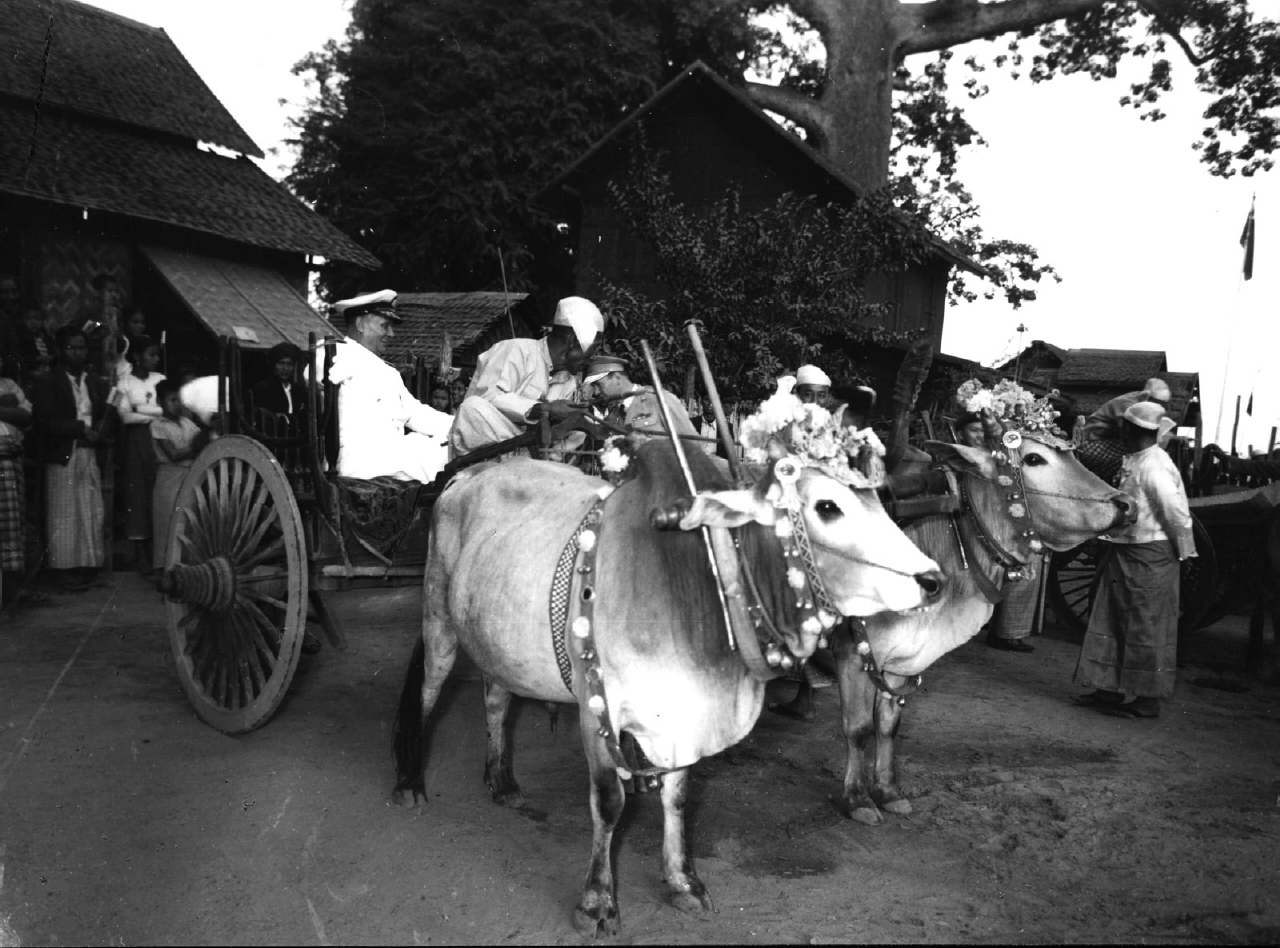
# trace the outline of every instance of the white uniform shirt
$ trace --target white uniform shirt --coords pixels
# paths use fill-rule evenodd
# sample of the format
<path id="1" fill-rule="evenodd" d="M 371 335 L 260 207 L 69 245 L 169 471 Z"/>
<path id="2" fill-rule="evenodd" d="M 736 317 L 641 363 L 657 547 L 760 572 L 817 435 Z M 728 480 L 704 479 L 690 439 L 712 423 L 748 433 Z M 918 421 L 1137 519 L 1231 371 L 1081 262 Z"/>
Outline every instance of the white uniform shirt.
<path id="1" fill-rule="evenodd" d="M 411 396 L 397 370 L 358 342 L 344 341 L 337 344 L 329 379 L 339 386 L 339 443 L 338 472 L 340 476 L 369 479 L 381 476 L 390 476 L 403 480 L 430 482 L 447 462 L 447 436 L 454 418 L 418 401 Z M 415 433 L 406 435 L 405 428 Z"/>

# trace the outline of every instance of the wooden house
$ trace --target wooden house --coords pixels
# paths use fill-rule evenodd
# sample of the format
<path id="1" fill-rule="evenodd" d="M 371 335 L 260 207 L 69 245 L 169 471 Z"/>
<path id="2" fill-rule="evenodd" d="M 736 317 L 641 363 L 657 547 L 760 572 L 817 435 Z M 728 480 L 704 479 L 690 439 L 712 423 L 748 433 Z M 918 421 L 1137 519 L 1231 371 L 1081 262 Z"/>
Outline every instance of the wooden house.
<path id="1" fill-rule="evenodd" d="M 604 279 L 652 297 L 662 297 L 664 289 L 657 279 L 655 253 L 629 229 L 621 213 L 612 206 L 606 185 L 627 175 L 632 131 L 642 128 L 648 148 L 665 156 L 675 198 L 693 211 L 709 208 L 736 184 L 746 210 L 761 210 L 775 204 L 783 194 L 813 195 L 819 202 L 839 205 L 862 192 L 849 176 L 780 125 L 736 89 L 703 64 L 696 62 L 632 113 L 546 187 L 537 199 L 567 225 L 577 261 L 572 293 L 598 299 Z M 949 274 L 954 265 L 982 273 L 978 266 L 934 236 L 928 258 L 904 273 L 877 276 L 867 290 L 871 301 L 891 303 L 884 327 L 893 331 L 923 330 L 941 345 Z"/>
<path id="2" fill-rule="evenodd" d="M 1048 390 L 1056 389 L 1061 395 L 1064 427 L 1069 430 L 1076 417 L 1088 415 L 1116 396 L 1142 389 L 1148 379 L 1155 377 L 1165 380 L 1173 394 L 1166 414 L 1180 426 L 1197 428 L 1197 444 L 1202 424 L 1198 372 L 1169 372 L 1165 352 L 1161 350 L 1082 349 L 1063 349 L 1035 339 L 1022 353 L 999 368 L 1007 376 L 1029 381 Z"/>
<path id="3" fill-rule="evenodd" d="M 5 0 L 0 37 L 0 272 L 17 277 L 24 307 L 39 307 L 49 328 L 93 318 L 111 326 L 127 303 L 144 308 L 150 335 L 166 335 L 170 372 L 180 365 L 206 371 L 216 366 L 215 335 L 235 334 L 246 348 L 261 350 L 285 339 L 304 346 L 309 331 L 326 332 L 329 324 L 307 304 L 308 274 L 324 261 L 343 261 L 373 268 L 380 262 L 300 201 L 250 159 L 263 154 L 184 58 L 165 31 L 73 0 Z"/>

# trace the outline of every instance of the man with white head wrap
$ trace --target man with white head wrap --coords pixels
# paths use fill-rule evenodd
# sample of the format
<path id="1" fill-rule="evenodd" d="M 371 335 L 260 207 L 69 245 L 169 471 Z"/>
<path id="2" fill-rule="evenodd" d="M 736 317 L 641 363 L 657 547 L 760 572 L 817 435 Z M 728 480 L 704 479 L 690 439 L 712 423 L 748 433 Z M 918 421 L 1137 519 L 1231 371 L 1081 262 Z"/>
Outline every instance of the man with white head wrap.
<path id="1" fill-rule="evenodd" d="M 1153 401 L 1133 404 L 1122 418 L 1122 439 L 1125 452 L 1119 487 L 1135 501 L 1137 516 L 1133 524 L 1104 536 L 1110 546 L 1100 565 L 1100 579 L 1074 677 L 1076 683 L 1096 690 L 1074 697 L 1074 702 L 1122 717 L 1153 718 L 1159 715 L 1161 699 L 1172 694 L 1175 684 L 1181 561 L 1196 554 L 1190 511 L 1179 472 L 1167 453 L 1157 444 L 1165 410 Z"/>
<path id="2" fill-rule="evenodd" d="M 803 403 L 814 403 L 823 408 L 829 408 L 831 386 L 832 382 L 829 376 L 819 368 L 809 363 L 800 367 L 795 374 L 796 382 L 794 393 Z"/>
<path id="3" fill-rule="evenodd" d="M 463 456 L 483 446 L 513 438 L 544 413 L 555 423 L 567 418 L 573 409 L 569 401 L 577 391 L 580 372 L 589 351 L 604 328 L 603 316 L 595 305 L 582 297 L 567 297 L 558 303 L 550 334 L 541 339 L 512 339 L 499 342 L 480 355 L 475 374 L 456 415 L 450 435 L 450 457 Z"/>

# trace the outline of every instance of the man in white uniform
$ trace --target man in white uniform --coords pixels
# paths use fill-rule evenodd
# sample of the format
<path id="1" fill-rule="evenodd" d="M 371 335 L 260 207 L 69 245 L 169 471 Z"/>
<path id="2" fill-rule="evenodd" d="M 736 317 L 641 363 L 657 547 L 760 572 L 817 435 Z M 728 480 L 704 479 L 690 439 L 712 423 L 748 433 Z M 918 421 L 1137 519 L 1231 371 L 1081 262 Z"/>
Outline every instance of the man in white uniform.
<path id="1" fill-rule="evenodd" d="M 508 339 L 495 344 L 479 357 L 476 370 L 449 435 L 451 457 L 457 457 L 518 435 L 545 412 L 554 424 L 570 416 L 574 408 L 570 402 L 578 387 L 578 375 L 597 336 L 603 331 L 603 317 L 595 305 L 582 297 L 569 297 L 559 301 L 550 334 L 541 339 Z"/>
<path id="2" fill-rule="evenodd" d="M 396 293 L 390 289 L 334 303 L 334 310 L 345 319 L 346 339 L 337 344 L 329 380 L 338 385 L 339 439 L 338 475 L 369 480 L 381 476 L 426 483 L 432 481 L 448 461 L 447 438 L 453 417 L 421 403 L 410 395 L 399 373 L 380 357 L 386 341 L 394 337 L 394 325 L 403 319 L 395 312 Z"/>

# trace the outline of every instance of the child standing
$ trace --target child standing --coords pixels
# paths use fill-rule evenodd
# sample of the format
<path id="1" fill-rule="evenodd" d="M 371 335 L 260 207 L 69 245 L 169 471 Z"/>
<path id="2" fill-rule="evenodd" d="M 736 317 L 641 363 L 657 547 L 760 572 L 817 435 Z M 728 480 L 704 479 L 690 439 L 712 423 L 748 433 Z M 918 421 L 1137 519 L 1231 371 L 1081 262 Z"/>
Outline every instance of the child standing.
<path id="1" fill-rule="evenodd" d="M 194 458 L 208 440 L 208 432 L 202 430 L 183 410 L 178 384 L 165 380 L 157 384 L 156 393 L 163 415 L 151 423 L 150 429 L 157 465 L 157 470 L 152 507 L 153 542 L 152 547 L 152 562 L 157 569 L 165 568 L 166 544 L 177 495 L 183 479 Z"/>
<path id="2" fill-rule="evenodd" d="M 152 537 L 151 520 L 152 497 L 156 474 L 156 460 L 149 425 L 163 414 L 156 398 L 156 386 L 166 377 L 154 371 L 160 360 L 160 347 L 147 336 L 133 339 L 129 353 L 132 370 L 129 375 L 119 380 L 116 390 L 119 395 L 117 406 L 123 426 L 123 485 L 126 537 L 135 542 L 135 563 L 140 572 L 150 571 L 148 540 Z"/>

